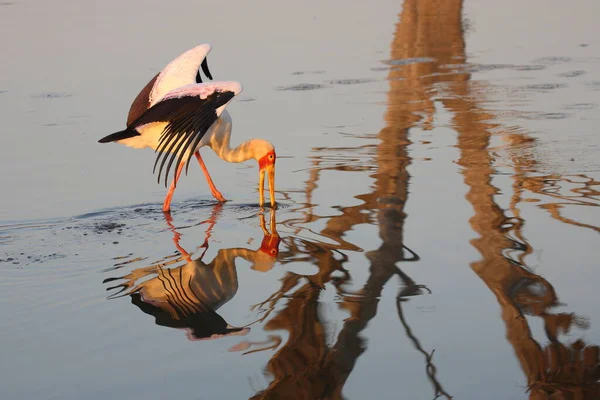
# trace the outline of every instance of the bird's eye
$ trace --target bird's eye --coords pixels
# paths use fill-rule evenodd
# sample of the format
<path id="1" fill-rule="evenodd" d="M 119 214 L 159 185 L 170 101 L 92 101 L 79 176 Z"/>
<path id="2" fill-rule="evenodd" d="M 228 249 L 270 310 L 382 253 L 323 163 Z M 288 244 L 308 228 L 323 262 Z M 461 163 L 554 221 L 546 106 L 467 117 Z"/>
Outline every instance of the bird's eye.
<path id="1" fill-rule="evenodd" d="M 268 158 L 271 160 L 274 158 L 273 154 L 270 154 Z"/>
<path id="2" fill-rule="evenodd" d="M 276 255 L 277 254 L 277 250 L 276 249 L 272 249 L 274 250 L 271 250 L 271 254 Z"/>

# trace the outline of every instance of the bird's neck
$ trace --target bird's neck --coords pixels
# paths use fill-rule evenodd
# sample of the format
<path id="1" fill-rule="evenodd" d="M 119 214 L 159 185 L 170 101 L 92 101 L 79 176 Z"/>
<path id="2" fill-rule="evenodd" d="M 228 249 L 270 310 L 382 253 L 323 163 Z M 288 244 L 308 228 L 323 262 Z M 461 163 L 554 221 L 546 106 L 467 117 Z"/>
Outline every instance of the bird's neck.
<path id="1" fill-rule="evenodd" d="M 211 146 L 212 148 L 219 157 L 225 161 L 234 163 L 238 163 L 246 161 L 250 159 L 254 158 L 254 152 L 251 146 L 251 140 L 242 143 L 234 148 L 230 148 L 230 140 L 231 130 L 222 137 L 223 140 Z"/>
<path id="2" fill-rule="evenodd" d="M 259 139 L 251 139 L 242 143 L 234 148 L 230 148 L 230 139 L 232 128 L 231 118 L 225 109 L 221 115 L 215 127 L 215 131 L 211 134 L 209 142 L 207 143 L 218 156 L 225 161 L 234 163 L 238 163 L 253 159 L 258 159 L 256 154 L 263 155 L 273 150 L 273 145 L 265 140 Z"/>
<path id="3" fill-rule="evenodd" d="M 219 157 L 225 161 L 230 162 L 237 163 L 246 161 L 254 157 L 254 149 L 252 145 L 252 140 L 247 141 L 232 149 L 230 146 L 230 140 L 232 129 L 232 123 L 231 118 L 227 110 L 224 110 L 217 122 L 216 130 L 208 144 Z"/>

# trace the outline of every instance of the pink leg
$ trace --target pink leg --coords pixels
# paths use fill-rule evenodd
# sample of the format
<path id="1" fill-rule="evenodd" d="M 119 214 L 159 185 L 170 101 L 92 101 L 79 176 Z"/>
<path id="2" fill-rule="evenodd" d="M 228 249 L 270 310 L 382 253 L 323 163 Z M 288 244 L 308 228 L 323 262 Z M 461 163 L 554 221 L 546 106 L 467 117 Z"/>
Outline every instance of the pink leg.
<path id="1" fill-rule="evenodd" d="M 169 190 L 165 198 L 163 205 L 163 212 L 167 213 L 170 212 L 170 204 L 175 190 L 176 184 L 179 178 L 183 168 L 185 164 L 185 162 L 181 162 L 177 169 L 175 178 L 172 182 Z"/>
<path id="2" fill-rule="evenodd" d="M 226 200 L 222 195 L 217 189 L 214 184 L 210 176 L 208 171 L 200 154 L 199 151 L 196 151 L 195 155 L 202 169 L 206 179 L 208 183 L 213 196 L 219 201 L 221 202 L 225 202 Z"/>

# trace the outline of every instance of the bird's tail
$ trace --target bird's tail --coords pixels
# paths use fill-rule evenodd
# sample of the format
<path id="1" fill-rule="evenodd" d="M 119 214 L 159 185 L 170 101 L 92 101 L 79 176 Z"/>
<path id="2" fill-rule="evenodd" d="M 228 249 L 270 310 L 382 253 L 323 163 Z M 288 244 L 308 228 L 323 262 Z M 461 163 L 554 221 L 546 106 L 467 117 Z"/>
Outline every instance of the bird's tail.
<path id="1" fill-rule="evenodd" d="M 128 128 L 125 128 L 127 129 L 117 132 L 113 133 L 103 138 L 98 141 L 100 143 L 105 143 L 117 141 L 137 136 L 141 136 L 140 135 L 136 130 Z"/>

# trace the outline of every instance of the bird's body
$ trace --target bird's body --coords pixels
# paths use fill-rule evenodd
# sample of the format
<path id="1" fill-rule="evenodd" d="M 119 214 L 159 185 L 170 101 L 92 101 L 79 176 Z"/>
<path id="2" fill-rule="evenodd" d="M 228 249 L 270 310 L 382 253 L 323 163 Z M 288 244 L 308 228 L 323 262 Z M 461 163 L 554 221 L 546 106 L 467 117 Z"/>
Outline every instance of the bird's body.
<path id="1" fill-rule="evenodd" d="M 138 149 L 145 148 L 150 148 L 154 150 L 158 148 L 160 137 L 168 124 L 168 122 L 155 122 L 144 125 L 136 130 L 140 133 L 140 136 L 118 140 L 117 142 L 126 146 Z M 217 152 L 221 147 L 219 144 L 222 137 L 228 134 L 230 137 L 231 131 L 231 117 L 226 109 L 214 124 L 210 127 L 201 140 L 196 149 L 197 150 L 207 145 Z"/>
<path id="2" fill-rule="evenodd" d="M 229 162 L 242 162 L 252 158 L 259 162 L 260 174 L 259 184 L 260 206 L 264 204 L 264 174 L 268 172 L 271 204 L 274 207 L 274 166 L 276 158 L 273 145 L 261 139 L 252 139 L 241 144 L 234 149 L 230 148 L 231 118 L 225 107 L 243 88 L 238 82 L 221 82 L 201 83 L 200 67 L 207 76 L 212 79 L 205 58 L 211 45 L 201 45 L 183 54 L 174 60 L 149 82 L 136 98 L 130 110 L 126 129 L 112 134 L 100 139 L 101 143 L 116 142 L 135 148 L 150 147 L 158 153 L 154 167 L 159 166 L 159 182 L 165 165 L 165 186 L 171 166 L 177 160 L 173 181 L 163 205 L 163 211 L 170 211 L 170 202 L 183 166 L 189 166 L 192 155 L 196 156 L 208 182 L 213 196 L 220 201 L 225 200 L 212 181 L 199 152 L 200 147 L 208 146 L 222 159 Z"/>
<path id="3" fill-rule="evenodd" d="M 161 137 L 171 122 L 172 113 L 183 107 L 189 108 L 184 115 L 191 116 L 194 112 L 201 111 L 202 101 L 217 93 L 228 93 L 229 100 L 242 91 L 241 85 L 237 82 L 212 82 L 214 83 L 192 84 L 183 86 L 166 93 L 159 101 L 155 101 L 147 110 L 128 124 L 128 129 L 121 132 L 128 132 L 126 137 L 120 139 L 118 135 L 114 136 L 116 142 L 137 149 L 149 147 L 156 151 L 159 147 Z M 231 135 L 231 116 L 225 109 L 226 103 L 205 111 L 214 113 L 214 115 L 202 115 L 206 120 L 202 137 L 194 149 L 188 149 L 192 154 L 201 147 L 208 146 L 214 150 L 223 147 L 222 142 Z M 173 103 L 179 103 L 170 106 L 165 104 L 169 99 Z M 155 115 L 147 115 L 150 108 Z M 173 153 L 173 149 L 166 149 L 166 152 Z M 159 111 L 160 106 L 165 109 Z M 108 141 L 114 140 L 105 140 L 107 137 L 101 140 Z M 158 107 L 152 107 L 158 103 Z"/>

